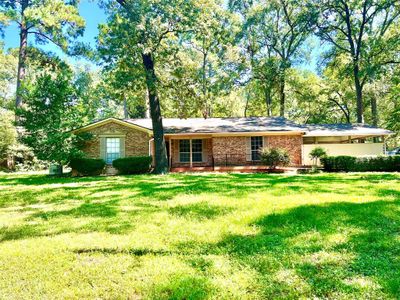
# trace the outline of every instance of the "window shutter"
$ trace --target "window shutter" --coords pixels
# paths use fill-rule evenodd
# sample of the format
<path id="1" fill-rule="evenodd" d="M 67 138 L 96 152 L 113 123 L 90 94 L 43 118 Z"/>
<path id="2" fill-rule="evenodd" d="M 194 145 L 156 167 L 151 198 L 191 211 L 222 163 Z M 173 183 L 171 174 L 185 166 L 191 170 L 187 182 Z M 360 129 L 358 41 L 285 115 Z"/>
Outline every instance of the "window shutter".
<path id="1" fill-rule="evenodd" d="M 246 161 L 252 161 L 251 152 L 251 137 L 246 137 Z"/>
<path id="2" fill-rule="evenodd" d="M 100 137 L 100 158 L 104 160 L 106 160 L 106 138 L 104 137 Z"/>
<path id="3" fill-rule="evenodd" d="M 125 138 L 121 137 L 123 138 L 120 138 L 120 157 L 123 158 L 125 157 Z"/>
<path id="4" fill-rule="evenodd" d="M 265 148 L 269 146 L 268 143 L 268 136 L 264 136 L 263 139 L 263 148 Z"/>

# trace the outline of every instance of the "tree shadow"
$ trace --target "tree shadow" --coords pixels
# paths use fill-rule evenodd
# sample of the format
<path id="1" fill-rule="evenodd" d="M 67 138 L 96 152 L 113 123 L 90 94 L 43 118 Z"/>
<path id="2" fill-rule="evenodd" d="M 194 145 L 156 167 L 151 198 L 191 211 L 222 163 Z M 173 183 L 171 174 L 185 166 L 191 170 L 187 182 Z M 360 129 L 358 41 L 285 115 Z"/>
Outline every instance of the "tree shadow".
<path id="1" fill-rule="evenodd" d="M 233 211 L 233 208 L 225 207 L 215 205 L 211 205 L 206 202 L 196 203 L 192 204 L 175 206 L 168 209 L 169 213 L 175 216 L 184 217 L 190 219 L 202 220 L 207 219 L 213 219 L 217 217 L 225 215 Z"/>
<path id="2" fill-rule="evenodd" d="M 208 278 L 203 276 L 199 276 L 184 274 L 174 274 L 167 282 L 156 284 L 152 286 L 149 295 L 149 299 L 192 299 L 200 300 L 204 299 L 208 299 L 211 292 L 213 288 L 210 283 Z"/>
<path id="3" fill-rule="evenodd" d="M 253 224 L 260 229 L 260 233 L 252 236 L 232 235 L 215 245 L 206 245 L 203 249 L 204 253 L 210 253 L 228 254 L 240 262 L 257 270 L 261 280 L 274 281 L 273 288 L 269 287 L 264 292 L 264 296 L 268 298 L 283 295 L 290 290 L 288 284 L 298 277 L 309 288 L 309 296 L 314 295 L 318 297 L 327 298 L 334 297 L 335 293 L 349 293 L 363 289 L 362 284 L 379 285 L 385 295 L 394 298 L 400 296 L 400 241 L 399 237 L 400 229 L 400 203 L 396 201 L 378 201 L 367 203 L 337 203 L 322 205 L 309 205 L 297 207 L 278 214 L 274 214 L 263 217 Z M 269 270 L 266 274 L 266 265 Z M 356 280 L 361 281 L 359 285 Z M 281 274 L 286 274 L 287 278 Z"/>
<path id="4" fill-rule="evenodd" d="M 113 200 L 109 201 L 103 202 L 94 202 L 90 203 L 88 202 L 84 203 L 77 207 L 71 209 L 65 210 L 61 210 L 45 212 L 38 212 L 31 215 L 30 218 L 34 219 L 35 218 L 39 218 L 47 220 L 61 216 L 82 217 L 88 216 L 93 217 L 109 218 L 116 217 L 118 213 L 117 205 L 119 201 Z"/>

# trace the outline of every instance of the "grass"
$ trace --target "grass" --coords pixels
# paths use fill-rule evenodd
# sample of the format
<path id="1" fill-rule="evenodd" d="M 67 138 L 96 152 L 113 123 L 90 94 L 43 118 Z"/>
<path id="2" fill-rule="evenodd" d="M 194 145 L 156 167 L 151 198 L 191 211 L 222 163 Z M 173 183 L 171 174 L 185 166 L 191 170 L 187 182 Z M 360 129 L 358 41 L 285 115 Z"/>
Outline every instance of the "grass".
<path id="1" fill-rule="evenodd" d="M 214 174 L 72 178 L 50 178 L 43 175 L 0 175 L 0 299 L 62 299 L 66 298 L 143 299 L 285 299 L 312 298 L 351 299 L 398 299 L 400 295 L 400 174 L 332 174 L 293 176 L 254 174 Z"/>

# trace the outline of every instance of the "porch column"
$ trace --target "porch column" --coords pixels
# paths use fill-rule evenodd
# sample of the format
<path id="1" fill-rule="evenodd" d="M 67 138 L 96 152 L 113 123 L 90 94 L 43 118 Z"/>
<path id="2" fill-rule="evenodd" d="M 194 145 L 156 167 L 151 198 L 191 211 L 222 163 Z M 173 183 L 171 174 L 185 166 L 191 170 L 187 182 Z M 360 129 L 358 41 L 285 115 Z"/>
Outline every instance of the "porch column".
<path id="1" fill-rule="evenodd" d="M 387 153 L 386 149 L 385 136 L 382 136 L 383 150 L 383 154 L 386 155 Z"/>
<path id="2" fill-rule="evenodd" d="M 193 166 L 192 155 L 192 139 L 188 140 L 190 141 L 190 168 L 194 167 Z"/>
<path id="3" fill-rule="evenodd" d="M 169 167 L 171 170 L 172 166 L 172 141 L 173 141 L 171 137 L 169 140 Z"/>

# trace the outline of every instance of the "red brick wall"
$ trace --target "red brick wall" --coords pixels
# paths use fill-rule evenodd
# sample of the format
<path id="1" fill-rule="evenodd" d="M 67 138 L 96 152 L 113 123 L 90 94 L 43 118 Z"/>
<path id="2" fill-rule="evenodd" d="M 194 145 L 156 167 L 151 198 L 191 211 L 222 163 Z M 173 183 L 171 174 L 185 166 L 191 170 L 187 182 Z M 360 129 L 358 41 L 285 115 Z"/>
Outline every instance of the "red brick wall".
<path id="1" fill-rule="evenodd" d="M 214 156 L 214 160 L 216 165 L 224 165 L 226 160 L 231 161 L 236 163 L 234 164 L 241 164 L 246 165 L 246 144 L 247 142 L 246 137 L 214 137 L 213 140 L 212 148 Z M 228 157 L 225 156 L 228 155 Z"/>
<path id="2" fill-rule="evenodd" d="M 227 159 L 231 162 L 233 162 L 238 165 L 244 165 L 253 163 L 246 160 L 248 137 L 213 137 L 213 148 L 214 160 L 216 165 L 223 165 Z M 295 136 L 283 135 L 281 136 L 266 136 L 264 139 L 264 147 L 277 147 L 286 149 L 288 151 L 291 158 L 291 165 L 297 166 L 301 165 L 302 149 L 302 135 Z M 228 158 L 225 158 L 227 154 Z"/>
<path id="3" fill-rule="evenodd" d="M 291 160 L 291 165 L 295 166 L 299 166 L 302 165 L 302 144 L 303 139 L 301 135 L 291 136 L 285 135 L 287 136 L 270 136 L 266 137 L 267 147 L 277 147 L 282 148 L 287 150 L 290 156 Z"/>
<path id="4" fill-rule="evenodd" d="M 85 144 L 84 151 L 90 158 L 100 158 L 100 135 L 110 135 L 114 134 L 119 135 L 125 135 L 125 156 L 132 156 L 149 155 L 149 142 L 150 138 L 147 133 L 133 128 L 121 125 L 114 123 L 110 123 L 91 129 L 87 131 L 94 135 L 92 139 Z"/>

